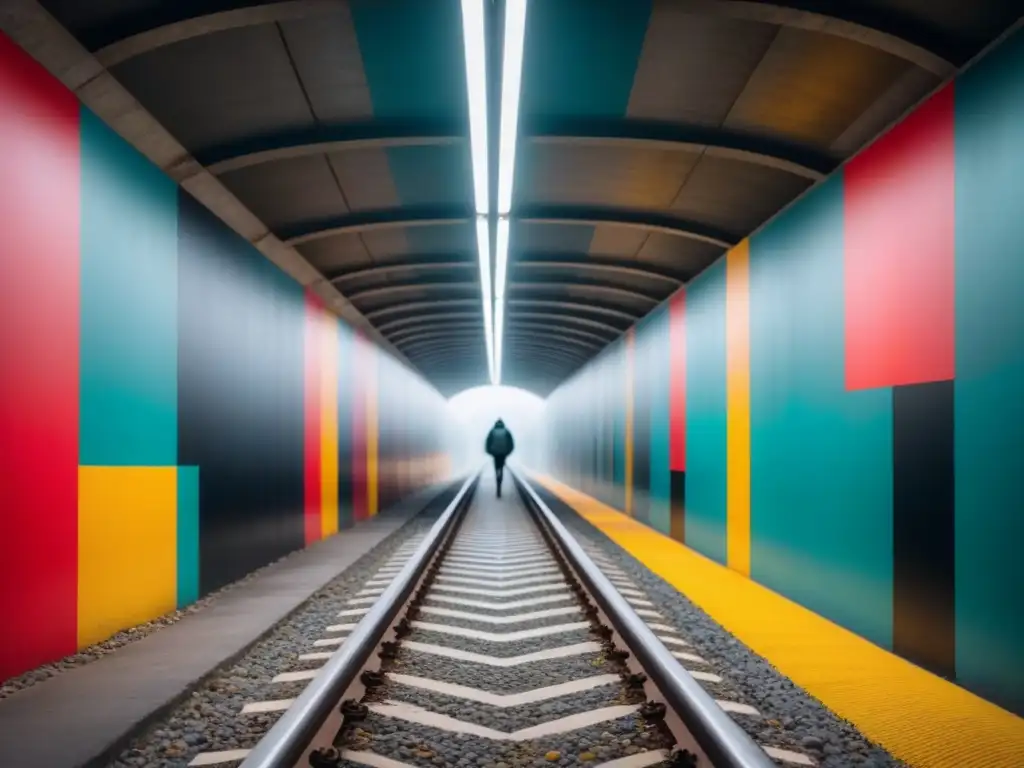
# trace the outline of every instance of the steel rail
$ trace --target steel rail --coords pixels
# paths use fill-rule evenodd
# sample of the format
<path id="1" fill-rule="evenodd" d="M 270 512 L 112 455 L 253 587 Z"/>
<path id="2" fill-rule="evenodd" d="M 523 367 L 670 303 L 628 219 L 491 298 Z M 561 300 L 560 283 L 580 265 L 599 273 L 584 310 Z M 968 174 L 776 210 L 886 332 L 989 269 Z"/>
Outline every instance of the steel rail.
<path id="1" fill-rule="evenodd" d="M 366 615 L 357 624 L 345 642 L 304 690 L 285 713 L 244 759 L 240 768 L 293 768 L 299 761 L 325 722 L 340 703 L 345 693 L 362 671 L 370 655 L 393 623 L 443 541 L 467 509 L 475 491 L 480 475 L 479 470 L 468 478 L 399 573 Z"/>
<path id="2" fill-rule="evenodd" d="M 730 717 L 683 667 L 605 576 L 518 470 L 506 467 L 511 474 L 524 502 L 557 543 L 568 561 L 659 692 L 676 713 L 715 768 L 774 768 L 775 764 L 763 749 Z"/>

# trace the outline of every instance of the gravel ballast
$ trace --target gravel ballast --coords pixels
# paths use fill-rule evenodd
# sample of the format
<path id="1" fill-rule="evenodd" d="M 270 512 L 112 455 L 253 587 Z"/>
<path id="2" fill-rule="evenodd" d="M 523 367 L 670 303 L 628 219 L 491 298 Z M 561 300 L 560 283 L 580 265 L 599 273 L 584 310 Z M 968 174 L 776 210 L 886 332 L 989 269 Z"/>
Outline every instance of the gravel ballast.
<path id="1" fill-rule="evenodd" d="M 198 753 L 252 748 L 282 715 L 283 711 L 242 715 L 245 704 L 296 698 L 310 681 L 274 683 L 272 679 L 279 674 L 323 666 L 324 661 L 305 661 L 298 658 L 301 654 L 336 650 L 336 646 L 315 648 L 314 641 L 332 635 L 326 632 L 326 627 L 343 622 L 356 622 L 362 617 L 339 618 L 337 613 L 352 606 L 348 603 L 402 546 L 422 538 L 454 495 L 454 489 L 445 492 L 393 534 L 365 554 L 330 583 L 312 596 L 247 652 L 242 659 L 204 680 L 191 695 L 158 723 L 135 739 L 120 755 L 108 764 L 112 768 L 184 768 Z"/>
<path id="2" fill-rule="evenodd" d="M 762 745 L 775 746 L 807 754 L 823 768 L 843 768 L 850 766 L 885 768 L 905 765 L 870 741 L 849 723 L 840 719 L 748 648 L 678 591 L 649 570 L 600 531 L 543 488 L 534 483 L 534 488 L 548 506 L 584 547 L 604 554 L 608 561 L 617 565 L 664 617 L 664 623 L 677 629 L 679 635 L 693 646 L 693 651 L 707 661 L 708 665 L 683 664 L 692 669 L 714 672 L 723 678 L 721 683 L 698 682 L 714 697 L 751 705 L 759 710 L 761 717 L 735 716 L 734 720 Z"/>

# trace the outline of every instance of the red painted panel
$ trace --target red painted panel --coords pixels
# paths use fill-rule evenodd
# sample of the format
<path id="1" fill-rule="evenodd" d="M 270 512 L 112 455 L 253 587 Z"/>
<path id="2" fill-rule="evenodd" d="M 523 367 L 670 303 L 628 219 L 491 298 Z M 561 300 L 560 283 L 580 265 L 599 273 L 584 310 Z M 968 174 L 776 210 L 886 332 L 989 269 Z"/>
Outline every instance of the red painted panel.
<path id="1" fill-rule="evenodd" d="M 77 640 L 77 517 L 79 353 L 80 113 L 77 99 L 7 38 L 0 34 L 0 359 L 0 627 L 0 680 L 75 651 Z"/>
<path id="2" fill-rule="evenodd" d="M 305 544 L 309 544 L 321 539 L 321 508 L 320 401 L 321 393 L 320 370 L 320 335 L 322 304 L 318 296 L 307 290 L 306 295 L 306 316 L 304 342 L 304 430 Z"/>
<path id="3" fill-rule="evenodd" d="M 846 343 L 846 388 L 863 389 L 952 379 L 954 372 L 954 92 L 950 84 L 846 166 L 844 180 Z"/>
<path id="4" fill-rule="evenodd" d="M 681 291 L 671 299 L 670 306 L 669 330 L 670 342 L 670 471 L 685 471 L 686 465 L 686 350 L 685 321 L 686 303 L 685 291 Z"/>
<path id="5" fill-rule="evenodd" d="M 353 363 L 351 368 L 353 400 L 350 404 L 352 419 L 352 447 L 350 472 L 352 480 L 353 510 L 353 519 L 357 521 L 368 519 L 368 497 L 366 452 L 367 448 L 366 379 L 367 359 L 365 338 L 357 331 L 353 351 Z"/>

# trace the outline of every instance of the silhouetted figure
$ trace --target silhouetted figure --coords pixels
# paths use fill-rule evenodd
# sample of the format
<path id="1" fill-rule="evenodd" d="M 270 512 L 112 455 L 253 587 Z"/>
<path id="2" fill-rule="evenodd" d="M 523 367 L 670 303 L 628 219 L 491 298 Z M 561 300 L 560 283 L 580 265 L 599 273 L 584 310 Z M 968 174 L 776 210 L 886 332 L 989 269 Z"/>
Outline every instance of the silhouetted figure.
<path id="1" fill-rule="evenodd" d="M 498 419 L 486 438 L 485 450 L 493 458 L 496 475 L 497 487 L 497 495 L 500 499 L 504 467 L 507 457 L 514 451 L 514 443 L 512 435 L 502 420 Z"/>

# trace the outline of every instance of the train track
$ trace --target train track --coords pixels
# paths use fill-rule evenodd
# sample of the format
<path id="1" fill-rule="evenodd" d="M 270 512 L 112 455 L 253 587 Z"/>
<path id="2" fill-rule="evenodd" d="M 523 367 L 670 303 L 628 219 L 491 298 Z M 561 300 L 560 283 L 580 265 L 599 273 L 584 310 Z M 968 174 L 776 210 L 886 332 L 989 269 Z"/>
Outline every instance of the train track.
<path id="1" fill-rule="evenodd" d="M 326 662 L 318 669 L 292 673 L 310 682 L 260 742 L 243 756 L 242 768 L 342 767 L 411 768 L 585 764 L 610 768 L 640 768 L 657 765 L 765 768 L 776 764 L 801 763 L 801 756 L 760 747 L 730 718 L 730 702 L 715 701 L 699 684 L 716 676 L 700 668 L 704 662 L 669 626 L 659 623 L 657 610 L 613 563 L 582 548 L 520 475 L 511 472 L 518 494 L 504 500 L 474 499 L 480 477 L 469 478 L 429 532 L 404 546 L 346 607 L 304 660 Z"/>

